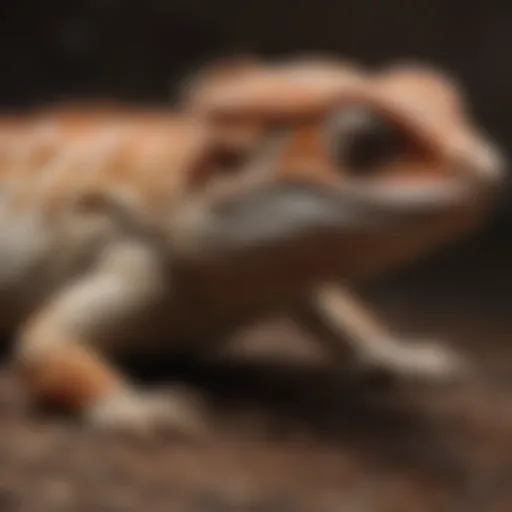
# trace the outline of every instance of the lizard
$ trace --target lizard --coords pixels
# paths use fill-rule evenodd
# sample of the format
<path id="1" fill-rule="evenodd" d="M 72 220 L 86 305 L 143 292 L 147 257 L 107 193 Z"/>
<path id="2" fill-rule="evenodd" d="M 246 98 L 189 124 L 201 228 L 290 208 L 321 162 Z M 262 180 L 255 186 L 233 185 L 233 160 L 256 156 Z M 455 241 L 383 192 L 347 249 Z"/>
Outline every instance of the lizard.
<path id="1" fill-rule="evenodd" d="M 358 313 L 338 311 L 351 303 L 340 287 L 330 288 L 327 284 L 362 279 L 438 240 L 476 222 L 494 194 L 502 169 L 489 154 L 489 146 L 452 102 L 454 94 L 439 78 L 413 70 L 395 70 L 374 78 L 348 68 L 311 65 L 257 68 L 265 86 L 253 89 L 235 77 L 208 85 L 208 76 L 199 79 L 211 95 L 207 102 L 191 102 L 181 111 L 117 109 L 44 111 L 3 120 L 0 130 L 0 174 L 3 192 L 0 207 L 0 326 L 17 332 L 14 358 L 26 391 L 33 400 L 67 409 L 97 426 L 124 426 L 148 428 L 166 423 L 187 430 L 198 422 L 179 398 L 146 395 L 114 365 L 110 355 L 124 350 L 171 351 L 184 347 L 203 353 L 217 349 L 235 330 L 282 311 L 293 310 L 306 325 L 320 333 L 315 313 L 323 309 L 359 338 L 356 346 L 380 364 L 397 367 L 426 367 L 426 373 L 453 372 L 457 365 L 447 353 L 437 348 L 435 362 L 425 364 L 424 347 L 414 347 L 412 353 L 366 334 L 372 324 L 364 319 L 364 329 L 357 325 Z M 344 143 L 364 137 L 353 123 L 355 105 L 360 105 L 406 141 L 389 159 L 370 163 L 371 172 L 361 172 Z M 250 137 L 250 150 L 234 165 L 225 162 L 234 141 L 255 119 L 257 128 Z M 419 105 L 431 113 L 427 120 L 414 115 Z M 418 81 L 438 96 L 426 100 Z M 221 118 L 236 126 L 229 134 Z M 284 90 L 288 101 L 274 101 Z"/>

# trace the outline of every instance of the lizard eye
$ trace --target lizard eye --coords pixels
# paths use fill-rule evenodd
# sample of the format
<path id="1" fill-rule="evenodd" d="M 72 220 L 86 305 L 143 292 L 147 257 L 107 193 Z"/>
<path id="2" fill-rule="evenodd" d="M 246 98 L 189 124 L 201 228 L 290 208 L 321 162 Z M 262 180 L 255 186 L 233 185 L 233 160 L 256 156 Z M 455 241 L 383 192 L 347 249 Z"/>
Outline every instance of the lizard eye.
<path id="1" fill-rule="evenodd" d="M 337 165 L 350 173 L 369 174 L 379 170 L 382 166 L 390 164 L 401 157 L 408 149 L 408 144 L 400 130 L 390 122 L 363 106 L 354 105 L 344 108 L 335 114 L 328 120 L 327 135 L 329 149 Z"/>

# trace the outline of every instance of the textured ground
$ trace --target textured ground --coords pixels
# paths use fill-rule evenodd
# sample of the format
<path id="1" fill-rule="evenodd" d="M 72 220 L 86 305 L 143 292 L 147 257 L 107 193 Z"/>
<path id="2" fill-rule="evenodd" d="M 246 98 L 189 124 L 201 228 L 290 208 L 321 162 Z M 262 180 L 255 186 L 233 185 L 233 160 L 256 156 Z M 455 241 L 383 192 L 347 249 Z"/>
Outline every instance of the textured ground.
<path id="1" fill-rule="evenodd" d="M 489 245 L 462 259 L 451 253 L 430 263 L 421 273 L 412 272 L 394 285 L 370 294 L 392 324 L 408 332 L 435 335 L 439 333 L 466 352 L 481 368 L 481 376 L 457 386 L 439 390 L 418 385 L 400 386 L 379 382 L 354 384 L 333 375 L 309 353 L 312 345 L 290 326 L 265 327 L 247 337 L 245 344 L 255 350 L 244 362 L 216 364 L 206 368 L 177 365 L 174 375 L 208 397 L 215 425 L 210 439 L 198 444 L 162 436 L 145 440 L 96 434 L 67 421 L 27 415 L 17 385 L 6 367 L 0 374 L 0 511 L 190 511 L 219 512 L 224 511 L 405 512 L 512 511 L 512 317 L 510 307 L 511 272 L 505 272 L 512 250 Z M 274 353 L 274 363 L 259 356 Z"/>

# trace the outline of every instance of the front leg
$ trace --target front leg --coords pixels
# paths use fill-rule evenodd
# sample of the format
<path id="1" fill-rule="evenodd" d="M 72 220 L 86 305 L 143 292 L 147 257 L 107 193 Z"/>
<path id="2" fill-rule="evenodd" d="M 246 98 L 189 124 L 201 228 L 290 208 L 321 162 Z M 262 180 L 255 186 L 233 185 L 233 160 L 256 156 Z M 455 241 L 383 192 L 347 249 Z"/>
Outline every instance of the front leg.
<path id="1" fill-rule="evenodd" d="M 429 342 L 423 343 L 410 343 L 392 334 L 343 286 L 325 285 L 315 291 L 305 306 L 297 313 L 298 323 L 313 333 L 331 350 L 339 354 L 343 350 L 350 350 L 358 363 L 362 363 L 363 367 L 379 369 L 398 376 L 419 377 L 434 380 L 441 380 L 459 375 L 467 368 L 467 363 L 459 356 L 441 345 Z M 347 343 L 342 345 L 340 337 Z"/>
<path id="2" fill-rule="evenodd" d="M 116 368 L 111 365 L 106 356 L 105 345 L 135 327 L 138 320 L 145 317 L 165 291 L 159 274 L 150 254 L 140 247 L 127 244 L 113 248 L 95 271 L 69 287 L 38 311 L 21 330 L 17 344 L 16 358 L 20 369 L 20 374 L 30 398 L 37 402 L 59 408 L 81 416 L 95 426 L 146 429 L 163 426 L 194 434 L 201 428 L 201 423 L 185 399 L 144 395 Z"/>

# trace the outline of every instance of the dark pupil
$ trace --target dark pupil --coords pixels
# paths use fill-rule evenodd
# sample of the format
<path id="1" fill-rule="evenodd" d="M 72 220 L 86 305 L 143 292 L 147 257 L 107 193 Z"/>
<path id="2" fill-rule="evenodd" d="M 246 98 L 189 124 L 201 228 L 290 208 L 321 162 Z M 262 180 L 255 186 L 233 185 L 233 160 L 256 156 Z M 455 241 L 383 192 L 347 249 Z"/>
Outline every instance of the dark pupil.
<path id="1" fill-rule="evenodd" d="M 390 162 L 404 151 L 404 141 L 402 136 L 392 124 L 381 118 L 376 114 L 363 109 L 351 109 L 340 114 L 336 123 L 338 127 L 336 134 L 337 161 L 341 165 L 351 170 L 362 172 L 373 170 Z"/>

